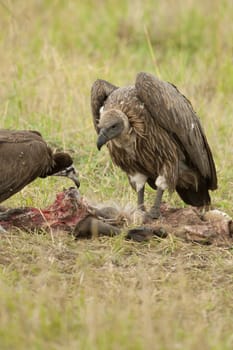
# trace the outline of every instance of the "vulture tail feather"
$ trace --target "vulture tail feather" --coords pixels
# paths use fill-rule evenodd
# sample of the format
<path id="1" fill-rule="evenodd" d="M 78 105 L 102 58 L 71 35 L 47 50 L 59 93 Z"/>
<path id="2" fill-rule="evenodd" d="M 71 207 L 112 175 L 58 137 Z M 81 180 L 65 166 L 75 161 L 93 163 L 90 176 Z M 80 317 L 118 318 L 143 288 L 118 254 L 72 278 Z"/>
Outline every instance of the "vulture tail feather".
<path id="1" fill-rule="evenodd" d="M 208 189 L 205 183 L 199 183 L 198 189 L 196 192 L 196 189 L 192 188 L 187 188 L 179 187 L 177 186 L 176 190 L 178 194 L 185 203 L 194 206 L 199 207 L 203 206 L 210 205 L 211 201 L 209 194 Z"/>

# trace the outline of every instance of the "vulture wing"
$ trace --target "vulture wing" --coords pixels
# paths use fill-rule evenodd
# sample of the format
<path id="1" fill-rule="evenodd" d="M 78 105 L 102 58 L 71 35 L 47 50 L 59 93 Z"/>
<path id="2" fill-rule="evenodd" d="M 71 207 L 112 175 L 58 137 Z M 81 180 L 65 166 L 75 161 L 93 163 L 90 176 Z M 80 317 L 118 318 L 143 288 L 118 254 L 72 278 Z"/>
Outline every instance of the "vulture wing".
<path id="1" fill-rule="evenodd" d="M 91 93 L 91 106 L 94 126 L 98 134 L 99 129 L 98 128 L 98 124 L 100 116 L 100 108 L 104 105 L 105 101 L 108 97 L 114 90 L 118 89 L 118 87 L 113 85 L 105 80 L 97 79 L 92 86 Z"/>
<path id="2" fill-rule="evenodd" d="M 46 172 L 51 161 L 52 153 L 38 133 L 23 131 L 14 131 L 0 130 L 0 160 L 1 158 L 0 167 L 0 203 L 20 190 L 39 176 Z"/>
<path id="3" fill-rule="evenodd" d="M 138 96 L 150 113 L 153 119 L 163 128 L 176 140 L 193 165 L 198 169 L 203 177 L 207 179 L 209 188 L 212 189 L 217 189 L 217 179 L 215 166 L 210 148 L 203 130 L 200 123 L 199 119 L 193 109 L 191 104 L 178 90 L 175 86 L 167 82 L 162 81 L 150 74 L 141 72 L 137 75 L 135 85 Z"/>

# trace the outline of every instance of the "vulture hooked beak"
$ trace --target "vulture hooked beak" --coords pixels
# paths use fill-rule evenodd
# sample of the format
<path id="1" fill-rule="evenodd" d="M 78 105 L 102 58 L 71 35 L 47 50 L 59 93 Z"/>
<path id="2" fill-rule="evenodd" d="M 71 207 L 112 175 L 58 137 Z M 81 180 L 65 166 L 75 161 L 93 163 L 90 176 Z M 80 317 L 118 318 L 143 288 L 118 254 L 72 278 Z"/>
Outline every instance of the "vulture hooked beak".
<path id="1" fill-rule="evenodd" d="M 80 186 L 80 182 L 77 176 L 77 173 L 73 165 L 70 166 L 65 169 L 54 174 L 52 175 L 57 176 L 64 176 L 70 178 L 75 184 L 78 189 Z"/>
<path id="2" fill-rule="evenodd" d="M 105 143 L 109 140 L 109 137 L 106 135 L 105 130 L 106 129 L 101 129 L 98 136 L 97 143 L 97 147 L 99 151 Z"/>

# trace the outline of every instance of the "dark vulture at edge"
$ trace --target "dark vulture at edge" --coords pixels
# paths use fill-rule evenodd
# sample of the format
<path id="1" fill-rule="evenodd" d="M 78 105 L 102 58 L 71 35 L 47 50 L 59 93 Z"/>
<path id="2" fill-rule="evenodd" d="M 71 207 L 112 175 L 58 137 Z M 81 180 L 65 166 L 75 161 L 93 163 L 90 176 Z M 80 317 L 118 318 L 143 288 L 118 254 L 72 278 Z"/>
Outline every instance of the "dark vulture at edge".
<path id="1" fill-rule="evenodd" d="M 176 191 L 184 202 L 195 207 L 209 206 L 211 201 L 208 190 L 215 190 L 217 186 L 217 178 L 215 165 L 209 145 L 199 119 L 188 99 L 178 91 L 173 84 L 163 81 L 148 73 L 141 72 L 136 75 L 136 81 L 134 86 L 118 87 L 104 80 L 96 79 L 91 90 L 91 105 L 94 125 L 98 135 L 97 146 L 99 151 L 104 144 L 107 145 L 112 161 L 126 173 L 133 188 L 137 191 L 139 207 L 144 210 L 144 191 L 146 182 L 157 192 L 153 205 L 147 215 L 151 218 L 158 218 L 160 214 L 160 206 L 164 190 L 167 189 L 171 192 Z"/>
<path id="2" fill-rule="evenodd" d="M 1 202 L 12 196 L 38 177 L 44 178 L 48 176 L 67 176 L 73 180 L 77 187 L 79 187 L 79 181 L 76 175 L 75 169 L 73 165 L 73 161 L 69 154 L 64 152 L 58 152 L 54 153 L 44 140 L 39 132 L 27 130 L 0 130 L 0 202 Z"/>

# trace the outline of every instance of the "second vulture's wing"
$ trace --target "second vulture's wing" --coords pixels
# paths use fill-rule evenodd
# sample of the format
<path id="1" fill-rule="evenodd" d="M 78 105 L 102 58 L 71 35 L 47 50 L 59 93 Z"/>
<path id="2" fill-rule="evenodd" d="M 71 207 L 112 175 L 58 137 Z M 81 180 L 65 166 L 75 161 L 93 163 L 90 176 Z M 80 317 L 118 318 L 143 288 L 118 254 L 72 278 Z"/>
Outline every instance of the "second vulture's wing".
<path id="1" fill-rule="evenodd" d="M 98 124 L 100 116 L 100 108 L 105 105 L 104 104 L 105 101 L 108 97 L 114 90 L 118 89 L 118 87 L 113 85 L 110 83 L 104 80 L 98 79 L 93 84 L 91 90 L 91 106 L 94 126 L 98 134 Z"/>
<path id="2" fill-rule="evenodd" d="M 137 75 L 135 85 L 138 97 L 142 101 L 154 120 L 163 128 L 176 140 L 191 162 L 200 172 L 207 181 L 209 189 L 217 189 L 217 179 L 215 166 L 210 148 L 203 130 L 200 123 L 199 119 L 193 109 L 191 104 L 178 90 L 174 85 L 160 80 L 148 73 L 141 72 Z"/>

